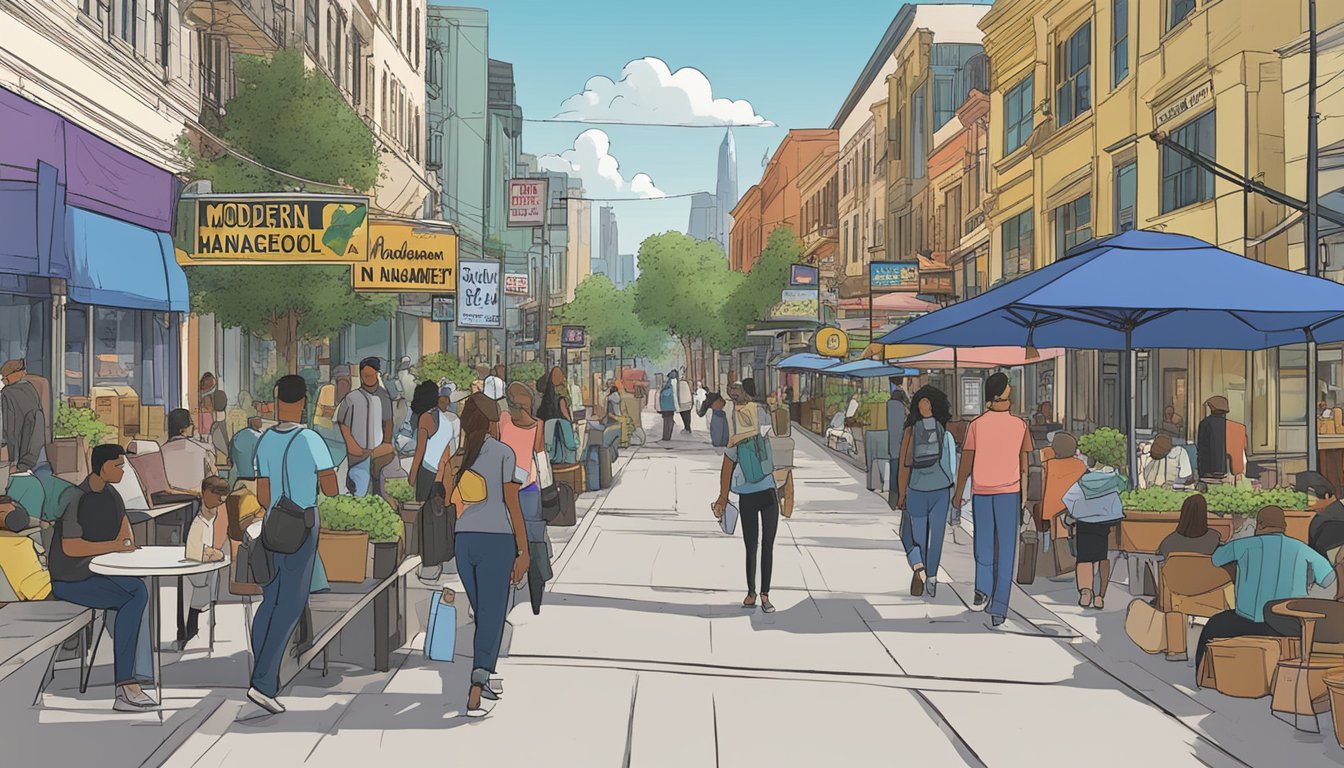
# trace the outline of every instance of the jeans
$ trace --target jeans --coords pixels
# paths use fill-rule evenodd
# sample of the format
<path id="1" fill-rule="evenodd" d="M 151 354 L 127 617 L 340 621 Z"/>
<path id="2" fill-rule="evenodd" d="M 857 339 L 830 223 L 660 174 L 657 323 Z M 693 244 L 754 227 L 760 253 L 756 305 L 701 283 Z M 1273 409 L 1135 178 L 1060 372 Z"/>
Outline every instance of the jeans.
<path id="1" fill-rule="evenodd" d="M 952 488 L 933 491 L 907 490 L 902 530 L 902 540 L 910 567 L 924 566 L 927 578 L 937 578 L 943 543 L 946 533 L 949 505 Z"/>
<path id="2" fill-rule="evenodd" d="M 348 465 L 346 486 L 352 495 L 360 497 L 368 495 L 371 483 L 371 469 L 372 457 L 369 456 L 358 462 L 352 462 Z"/>
<path id="3" fill-rule="evenodd" d="M 663 421 L 662 441 L 667 441 L 671 440 L 674 429 L 675 421 L 675 412 L 665 412 L 661 414 Z"/>
<path id="4" fill-rule="evenodd" d="M 759 536 L 760 540 L 761 592 L 767 595 L 770 591 L 773 563 L 773 548 L 780 516 L 777 492 L 773 489 L 753 493 L 741 494 L 739 498 L 739 521 L 743 534 L 746 551 L 746 575 L 749 594 L 756 594 L 756 558 Z"/>
<path id="5" fill-rule="evenodd" d="M 488 683 L 490 674 L 495 672 L 500 649 L 508 606 L 511 575 L 517 552 L 517 546 L 512 534 L 458 532 L 455 539 L 455 549 L 459 574 L 475 617 L 475 626 L 473 644 L 473 670 L 470 678 L 473 685 Z"/>
<path id="6" fill-rule="evenodd" d="M 292 554 L 269 553 L 274 563 L 275 577 L 262 588 L 263 596 L 253 624 L 251 642 L 256 661 L 251 681 L 251 686 L 266 696 L 276 697 L 280 688 L 280 667 L 292 636 L 307 605 L 313 584 L 314 564 L 317 558 L 317 547 L 320 520 L 310 531 L 297 551 Z"/>
<path id="7" fill-rule="evenodd" d="M 990 495 L 975 495 L 971 498 L 974 533 L 975 589 L 991 599 L 988 611 L 993 617 L 1006 618 L 1013 577 L 1018 525 L 1021 507 L 1020 492 Z"/>
<path id="8" fill-rule="evenodd" d="M 686 432 L 691 432 L 691 410 L 685 410 L 680 412 L 680 415 Z"/>
<path id="9" fill-rule="evenodd" d="M 150 595 L 145 582 L 137 577 L 93 575 L 85 579 L 73 582 L 52 581 L 52 595 L 58 599 L 86 607 L 105 610 L 117 610 L 113 631 L 114 651 L 114 677 L 118 686 L 137 682 L 135 676 L 136 656 Z"/>

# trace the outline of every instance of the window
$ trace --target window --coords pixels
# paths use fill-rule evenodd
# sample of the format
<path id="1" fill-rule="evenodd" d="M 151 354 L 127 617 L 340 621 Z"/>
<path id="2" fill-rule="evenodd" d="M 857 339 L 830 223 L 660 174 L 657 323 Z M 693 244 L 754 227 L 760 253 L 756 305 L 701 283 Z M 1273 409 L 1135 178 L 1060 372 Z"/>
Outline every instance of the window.
<path id="1" fill-rule="evenodd" d="M 427 158 L 426 167 L 432 170 L 438 169 L 442 167 L 442 147 L 443 135 L 441 131 L 433 130 L 429 135 L 429 141 L 426 154 Z"/>
<path id="2" fill-rule="evenodd" d="M 1168 11 L 1168 21 L 1166 28 L 1168 31 L 1174 28 L 1192 13 L 1196 5 L 1196 0 L 1169 0 Z"/>
<path id="3" fill-rule="evenodd" d="M 1003 278 L 1012 279 L 1028 272 L 1033 268 L 1034 240 L 1034 229 L 1032 211 L 1029 209 L 1003 223 L 1001 231 L 1003 260 Z"/>
<path id="4" fill-rule="evenodd" d="M 80 5 L 83 14 L 98 21 L 101 28 L 106 21 L 111 0 L 81 0 Z"/>
<path id="5" fill-rule="evenodd" d="M 403 0 L 397 0 L 396 7 L 396 17 L 392 24 L 394 36 L 399 44 L 402 42 L 402 32 L 404 28 L 403 24 L 404 18 L 404 4 Z"/>
<path id="6" fill-rule="evenodd" d="M 1024 144 L 1033 131 L 1034 114 L 1033 77 L 1029 74 L 1020 83 L 1009 90 L 1004 96 L 1005 125 L 1005 155 L 1012 153 Z"/>
<path id="7" fill-rule="evenodd" d="M 1056 98 L 1055 108 L 1059 126 L 1063 126 L 1090 109 L 1090 70 L 1091 56 L 1090 43 L 1091 23 L 1089 20 L 1065 41 L 1057 44 L 1055 66 Z"/>
<path id="8" fill-rule="evenodd" d="M 1112 11 L 1112 51 L 1111 56 L 1112 84 L 1113 88 L 1126 78 L 1129 72 L 1129 61 L 1128 50 L 1129 36 L 1128 13 L 1128 0 L 1114 0 Z"/>
<path id="9" fill-rule="evenodd" d="M 217 110 L 223 103 L 223 69 L 225 58 L 225 46 L 223 37 L 200 32 L 198 36 L 200 43 L 199 65 L 200 69 L 200 94 L 204 104 Z"/>
<path id="10" fill-rule="evenodd" d="M 1304 426 L 1308 407 L 1307 390 L 1307 373 L 1308 353 L 1305 345 L 1279 347 L 1278 354 L 1279 425 Z"/>
<path id="11" fill-rule="evenodd" d="M 1137 166 L 1133 161 L 1117 168 L 1115 179 L 1115 223 L 1114 228 L 1117 233 L 1135 229 L 1136 225 Z"/>
<path id="12" fill-rule="evenodd" d="M 903 122 L 904 116 L 900 111 L 896 111 L 889 127 L 888 135 L 893 159 L 898 160 L 902 160 L 902 150 Z"/>
<path id="13" fill-rule="evenodd" d="M 957 186 L 945 194 L 943 250 L 950 251 L 960 242 L 962 223 L 961 205 L 962 199 L 961 187 Z"/>
<path id="14" fill-rule="evenodd" d="M 386 71 L 383 71 L 381 80 L 380 99 L 379 125 L 386 129 L 388 117 L 388 76 Z"/>
<path id="15" fill-rule="evenodd" d="M 439 83 L 439 66 L 441 58 L 441 53 L 439 48 L 431 42 L 428 51 L 428 65 L 425 72 L 427 85 L 434 87 L 438 87 Z"/>
<path id="16" fill-rule="evenodd" d="M 415 11 L 415 17 L 414 34 L 412 38 L 414 47 L 414 64 L 418 70 L 422 64 L 422 48 L 423 42 L 420 31 L 421 29 L 421 13 L 418 7 Z"/>
<path id="17" fill-rule="evenodd" d="M 962 265 L 962 284 L 961 299 L 966 300 L 979 295 L 980 291 L 978 264 L 978 254 L 968 254 L 964 259 Z"/>
<path id="18" fill-rule="evenodd" d="M 356 32 L 352 35 L 351 47 L 351 87 L 354 106 L 359 107 L 363 101 L 362 96 L 364 81 L 362 75 L 361 61 L 363 57 L 363 48 L 364 42 L 361 36 Z"/>
<path id="19" fill-rule="evenodd" d="M 168 23 L 168 0 L 155 0 L 154 22 L 158 33 L 157 40 L 157 52 L 156 63 L 165 68 L 169 67 L 170 35 L 170 29 Z"/>
<path id="20" fill-rule="evenodd" d="M 335 55 L 335 41 L 336 37 L 335 32 L 334 14 L 329 6 L 326 16 L 327 44 L 326 59 L 326 64 L 329 69 L 334 69 Z"/>
<path id="21" fill-rule="evenodd" d="M 842 194 L 848 194 L 849 190 L 849 165 L 846 161 L 842 166 Z"/>
<path id="22" fill-rule="evenodd" d="M 1090 193 L 1055 209 L 1056 259 L 1065 258 L 1069 249 L 1092 239 L 1091 218 L 1091 206 Z"/>
<path id="23" fill-rule="evenodd" d="M 333 37 L 334 56 L 331 65 L 335 85 L 339 88 L 343 85 L 345 64 L 346 63 L 343 46 L 345 37 L 344 20 L 338 17 L 336 33 Z"/>
<path id="24" fill-rule="evenodd" d="M 954 77 L 940 76 L 934 79 L 933 126 L 935 132 L 952 119 L 955 114 L 955 110 L 958 105 L 954 103 L 955 99 L 954 90 Z"/>
<path id="25" fill-rule="evenodd" d="M 843 257 L 847 260 L 852 260 L 850 254 L 850 234 L 849 223 L 845 222 L 843 227 L 842 246 L 841 252 Z"/>
<path id="26" fill-rule="evenodd" d="M 119 37 L 134 48 L 137 44 L 137 34 L 139 11 L 139 0 L 120 0 L 120 12 L 116 30 Z"/>
<path id="27" fill-rule="evenodd" d="M 64 375 L 62 394 L 66 396 L 86 396 L 85 374 L 88 357 L 88 309 L 80 305 L 68 304 L 65 312 Z"/>
<path id="28" fill-rule="evenodd" d="M 927 140 L 926 131 L 926 103 L 927 83 L 919 87 L 915 92 L 912 99 L 911 123 L 912 173 L 913 178 L 925 178 L 927 168 L 926 145 Z"/>
<path id="29" fill-rule="evenodd" d="M 1161 211 L 1164 213 L 1212 199 L 1214 180 L 1212 171 L 1198 166 L 1190 159 L 1168 146 L 1163 146 L 1161 156 Z M 1215 113 L 1210 111 L 1172 132 L 1168 140 L 1192 152 L 1215 161 Z"/>
<path id="30" fill-rule="evenodd" d="M 316 0 L 307 0 L 304 4 L 304 38 L 307 45 L 314 54 L 320 49 L 320 22 Z"/>
<path id="31" fill-rule="evenodd" d="M 861 176 L 863 180 L 862 184 L 865 188 L 869 185 L 871 168 L 870 145 L 866 140 L 863 145 L 862 160 Z"/>

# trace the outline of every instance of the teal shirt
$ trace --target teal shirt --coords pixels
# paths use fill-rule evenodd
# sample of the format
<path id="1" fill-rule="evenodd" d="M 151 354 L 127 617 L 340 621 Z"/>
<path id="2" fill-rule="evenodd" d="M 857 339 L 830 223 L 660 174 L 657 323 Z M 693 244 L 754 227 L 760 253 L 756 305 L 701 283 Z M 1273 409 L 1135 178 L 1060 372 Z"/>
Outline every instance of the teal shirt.
<path id="1" fill-rule="evenodd" d="M 1257 622 L 1264 622 L 1264 605 L 1273 601 L 1291 598 L 1306 597 L 1308 584 L 1312 581 L 1322 586 L 1328 586 L 1334 579 L 1333 569 L 1326 559 L 1303 543 L 1283 534 L 1264 534 L 1231 541 L 1218 547 L 1212 555 L 1212 563 L 1218 567 L 1234 562 L 1238 565 L 1235 592 L 1237 613 Z"/>

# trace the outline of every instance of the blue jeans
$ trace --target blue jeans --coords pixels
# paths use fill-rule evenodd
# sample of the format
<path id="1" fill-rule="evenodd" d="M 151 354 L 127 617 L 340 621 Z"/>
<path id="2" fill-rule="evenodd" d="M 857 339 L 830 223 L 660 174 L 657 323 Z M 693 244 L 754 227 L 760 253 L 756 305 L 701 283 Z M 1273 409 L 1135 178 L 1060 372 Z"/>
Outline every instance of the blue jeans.
<path id="1" fill-rule="evenodd" d="M 512 534 L 458 532 L 455 538 L 455 550 L 459 574 L 475 617 L 473 648 L 473 666 L 471 681 L 473 685 L 488 683 L 490 674 L 495 672 L 500 650 L 508 605 L 511 573 L 517 554 L 516 543 Z"/>
<path id="2" fill-rule="evenodd" d="M 906 507 L 903 518 L 902 541 L 911 567 L 924 566 L 927 578 L 937 578 L 943 544 L 946 533 L 949 506 L 952 488 L 945 488 L 937 491 L 923 491 L 911 489 L 906 492 Z"/>
<path id="3" fill-rule="evenodd" d="M 58 599 L 86 607 L 105 610 L 117 610 L 113 631 L 114 651 L 114 677 L 118 686 L 137 682 L 135 675 L 136 658 L 143 622 L 149 602 L 149 592 L 144 581 L 137 577 L 94 575 L 74 582 L 52 581 L 52 594 Z"/>
<path id="4" fill-rule="evenodd" d="M 269 553 L 274 562 L 275 577 L 262 588 L 263 598 L 253 623 L 251 640 L 255 661 L 251 682 L 252 687 L 271 698 L 277 696 L 280 688 L 280 667 L 291 638 L 307 605 L 313 584 L 313 575 L 320 524 L 320 520 L 309 532 L 299 549 L 292 554 Z"/>
<path id="5" fill-rule="evenodd" d="M 352 495 L 359 497 L 367 496 L 371 485 L 371 467 L 372 457 L 370 456 L 358 462 L 352 462 L 348 465 L 347 474 L 347 488 Z"/>
<path id="6" fill-rule="evenodd" d="M 995 617 L 1006 618 L 1013 577 L 1017 534 L 1021 511 L 1021 493 L 974 495 L 971 500 L 974 531 L 975 589 L 990 597 L 989 613 Z"/>

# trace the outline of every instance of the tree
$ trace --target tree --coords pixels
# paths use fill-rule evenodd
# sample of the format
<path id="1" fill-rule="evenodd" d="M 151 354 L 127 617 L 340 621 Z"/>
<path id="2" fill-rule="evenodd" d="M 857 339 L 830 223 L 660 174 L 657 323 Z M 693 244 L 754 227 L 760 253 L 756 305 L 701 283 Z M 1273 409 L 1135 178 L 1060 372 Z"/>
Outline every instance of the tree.
<path id="1" fill-rule="evenodd" d="M 766 319 L 769 310 L 781 301 L 781 291 L 788 288 L 791 265 L 802 261 L 803 245 L 790 228 L 781 225 L 769 234 L 766 245 L 746 276 L 731 294 L 723 309 L 723 332 L 731 342 L 728 346 L 735 346 L 743 341 L 749 325 Z"/>
<path id="2" fill-rule="evenodd" d="M 744 277 L 729 269 L 720 246 L 711 241 L 698 241 L 682 233 L 670 232 L 649 237 L 641 244 L 639 254 L 640 275 L 632 287 L 635 313 L 648 326 L 663 329 L 681 343 L 689 366 L 693 360 L 692 346 L 695 341 L 717 338 L 723 331 L 722 308 Z"/>
<path id="3" fill-rule="evenodd" d="M 335 87 L 322 73 L 305 70 L 302 51 L 280 51 L 269 58 L 238 56 L 235 60 L 237 92 L 216 130 L 235 149 L 270 168 L 333 186 L 317 190 L 371 189 L 378 180 L 379 162 L 375 139 L 363 120 L 349 107 Z M 326 338 L 352 325 L 366 324 L 395 313 L 395 298 L 353 292 L 348 266 L 287 265 L 194 266 L 186 269 L 195 311 L 214 313 L 221 323 L 274 341 L 289 373 L 297 373 L 298 342 Z M 184 142 L 180 145 L 196 179 L 210 180 L 216 193 L 289 191 L 302 184 L 226 153 L 206 157 Z"/>
<path id="4" fill-rule="evenodd" d="M 575 288 L 575 300 L 557 309 L 556 322 L 585 326 L 590 344 L 593 348 L 620 347 L 625 357 L 655 357 L 667 347 L 665 334 L 647 327 L 636 312 L 633 289 L 618 290 L 606 275 L 596 274 L 588 277 Z"/>

